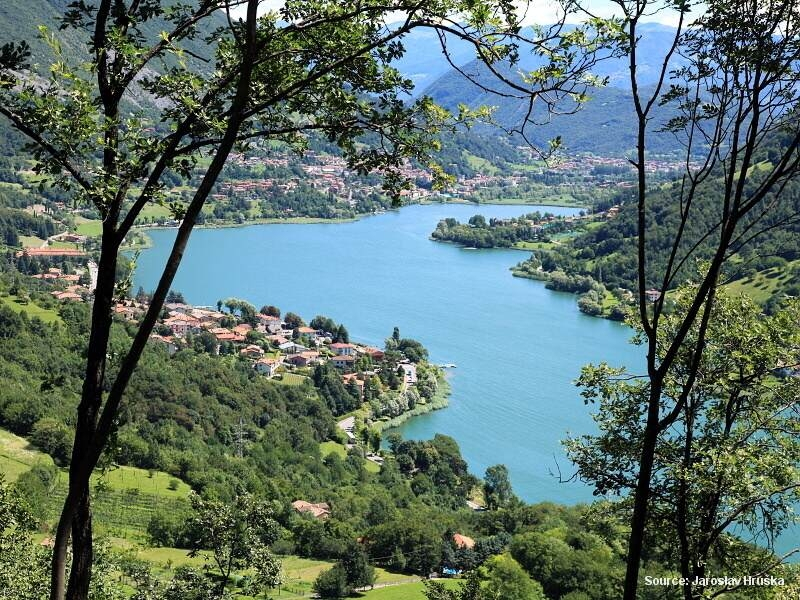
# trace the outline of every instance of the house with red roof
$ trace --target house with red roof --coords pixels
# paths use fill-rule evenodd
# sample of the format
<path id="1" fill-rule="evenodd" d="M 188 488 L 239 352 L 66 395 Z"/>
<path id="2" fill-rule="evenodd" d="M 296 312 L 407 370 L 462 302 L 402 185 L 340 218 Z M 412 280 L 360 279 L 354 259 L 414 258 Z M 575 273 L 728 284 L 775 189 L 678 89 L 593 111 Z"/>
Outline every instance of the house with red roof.
<path id="1" fill-rule="evenodd" d="M 454 533 L 452 538 L 454 543 L 457 548 L 463 548 L 470 549 L 474 548 L 475 544 L 475 540 L 467 536 L 463 535 L 459 533 Z"/>
<path id="2" fill-rule="evenodd" d="M 342 343 L 334 343 L 330 345 L 331 350 L 336 354 L 340 356 L 354 356 L 356 347 L 352 344 L 348 343 Z"/>
<path id="3" fill-rule="evenodd" d="M 286 358 L 286 362 L 296 367 L 303 367 L 310 366 L 317 363 L 319 360 L 320 352 L 310 350 L 287 356 Z"/>
<path id="4" fill-rule="evenodd" d="M 259 345 L 251 344 L 240 350 L 240 354 L 247 357 L 252 358 L 260 358 L 264 356 L 264 350 Z"/>
<path id="5" fill-rule="evenodd" d="M 311 514 L 316 519 L 325 519 L 329 517 L 331 513 L 330 505 L 327 503 L 312 503 L 302 500 L 297 500 L 292 502 L 292 506 L 298 513 L 305 514 Z"/>
<path id="6" fill-rule="evenodd" d="M 254 369 L 259 373 L 268 377 L 272 377 L 276 374 L 279 367 L 282 363 L 281 359 L 275 358 L 261 358 L 255 362 Z"/>

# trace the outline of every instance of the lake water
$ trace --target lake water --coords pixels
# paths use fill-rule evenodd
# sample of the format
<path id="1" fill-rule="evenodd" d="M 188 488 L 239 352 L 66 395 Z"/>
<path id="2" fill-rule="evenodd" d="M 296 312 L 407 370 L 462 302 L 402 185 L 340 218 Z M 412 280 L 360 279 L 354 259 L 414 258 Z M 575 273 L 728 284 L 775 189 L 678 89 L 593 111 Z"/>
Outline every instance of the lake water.
<path id="1" fill-rule="evenodd" d="M 579 434 L 593 430 L 591 417 L 572 383 L 585 363 L 605 360 L 612 364 L 642 365 L 636 348 L 627 343 L 631 331 L 620 324 L 583 315 L 577 310 L 574 296 L 547 291 L 542 283 L 513 277 L 508 269 L 528 255 L 514 250 L 468 250 L 428 240 L 439 219 L 454 217 L 463 221 L 479 211 L 487 217 L 510 217 L 537 210 L 569 215 L 574 209 L 526 206 L 416 205 L 351 223 L 299 225 L 262 225 L 239 228 L 196 230 L 173 286 L 193 305 L 211 305 L 230 296 L 246 299 L 258 307 L 270 303 L 309 319 L 321 313 L 345 324 L 353 339 L 380 346 L 397 325 L 403 336 L 417 338 L 428 348 L 433 362 L 457 364 L 449 373 L 452 394 L 448 408 L 409 420 L 399 430 L 404 436 L 416 439 L 430 438 L 437 432 L 455 437 L 474 474 L 482 475 L 487 466 L 504 462 L 509 468 L 516 493 L 528 502 L 548 500 L 569 503 L 591 500 L 591 490 L 579 483 L 559 483 L 554 473 L 572 474 L 559 443 L 568 433 Z M 175 233 L 170 230 L 151 231 L 154 246 L 139 257 L 134 286 L 153 290 Z"/>

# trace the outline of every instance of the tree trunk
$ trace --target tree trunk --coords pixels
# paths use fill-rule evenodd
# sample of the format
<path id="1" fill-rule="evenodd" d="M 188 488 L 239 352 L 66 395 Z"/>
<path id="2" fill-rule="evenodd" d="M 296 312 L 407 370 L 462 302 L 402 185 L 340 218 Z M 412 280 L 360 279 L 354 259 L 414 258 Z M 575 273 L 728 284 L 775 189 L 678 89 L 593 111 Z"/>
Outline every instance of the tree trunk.
<path id="1" fill-rule="evenodd" d="M 116 279 L 117 257 L 117 244 L 110 226 L 104 225 L 103 242 L 98 268 L 98 278 L 91 318 L 92 325 L 87 352 L 87 365 L 81 399 L 77 412 L 76 434 L 71 456 L 68 495 L 63 507 L 57 530 L 51 567 L 51 581 L 50 600 L 65 600 L 65 588 L 66 548 L 71 532 L 72 536 L 73 557 L 69 580 L 69 590 L 88 589 L 91 572 L 92 543 L 91 534 L 92 530 L 89 489 L 89 479 L 96 463 L 90 456 L 102 399 L 106 357 L 111 324 L 111 310 Z M 69 598 L 87 598 L 85 594 Z"/>
<path id="2" fill-rule="evenodd" d="M 92 519 L 90 503 L 90 487 L 86 485 L 77 507 L 73 520 L 72 528 L 73 556 L 71 572 L 66 596 L 67 600 L 83 600 L 88 598 L 93 556 L 92 541 Z"/>
<path id="3" fill-rule="evenodd" d="M 659 412 L 661 389 L 661 385 L 652 385 L 649 396 L 647 424 L 645 428 L 637 481 L 634 497 L 634 503 L 629 540 L 624 591 L 624 600 L 636 600 L 640 565 L 644 541 L 650 492 L 650 483 L 655 457 L 655 452 L 659 431 Z"/>
<path id="4" fill-rule="evenodd" d="M 69 493 L 64 503 L 55 536 L 52 561 L 51 566 L 51 600 L 56 599 L 62 599 L 65 586 L 66 564 L 66 556 L 72 521 L 72 514 L 77 510 L 77 504 Z"/>

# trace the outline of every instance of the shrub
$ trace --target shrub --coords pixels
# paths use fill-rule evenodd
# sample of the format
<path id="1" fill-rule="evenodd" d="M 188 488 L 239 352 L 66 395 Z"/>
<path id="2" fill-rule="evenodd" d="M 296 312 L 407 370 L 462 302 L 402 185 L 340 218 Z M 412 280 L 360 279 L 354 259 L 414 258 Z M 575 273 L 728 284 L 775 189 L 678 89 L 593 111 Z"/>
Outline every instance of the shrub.
<path id="1" fill-rule="evenodd" d="M 350 593 L 350 589 L 347 584 L 347 575 L 344 568 L 338 564 L 330 569 L 322 572 L 315 580 L 313 586 L 314 591 L 323 598 L 341 598 L 346 596 Z"/>
<path id="2" fill-rule="evenodd" d="M 35 423 L 32 429 L 30 440 L 33 444 L 47 453 L 51 455 L 55 462 L 60 465 L 68 465 L 73 442 L 73 433 L 66 425 L 52 418 L 43 418 Z"/>

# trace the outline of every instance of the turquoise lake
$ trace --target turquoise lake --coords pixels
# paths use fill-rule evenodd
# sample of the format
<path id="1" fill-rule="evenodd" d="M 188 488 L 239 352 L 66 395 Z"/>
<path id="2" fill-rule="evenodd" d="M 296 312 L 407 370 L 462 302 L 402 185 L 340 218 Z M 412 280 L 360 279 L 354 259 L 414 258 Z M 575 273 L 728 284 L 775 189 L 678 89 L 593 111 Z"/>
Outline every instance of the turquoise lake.
<path id="1" fill-rule="evenodd" d="M 451 216 L 463 221 L 479 212 L 488 218 L 516 216 L 537 210 L 570 215 L 575 209 L 528 206 L 433 205 L 411 206 L 346 224 L 263 225 L 195 231 L 173 287 L 195 305 L 211 305 L 230 296 L 246 299 L 257 306 L 273 304 L 309 319 L 320 313 L 345 324 L 353 339 L 380 346 L 397 325 L 404 337 L 418 338 L 429 350 L 433 362 L 457 364 L 448 374 L 452 389 L 449 408 L 411 419 L 398 429 L 406 438 L 423 439 L 440 432 L 456 438 L 474 474 L 481 475 L 490 464 L 505 463 L 509 468 L 516 493 L 525 500 L 570 503 L 592 500 L 591 490 L 579 482 L 559 483 L 555 473 L 573 474 L 561 450 L 560 439 L 594 430 L 589 407 L 585 407 L 573 383 L 584 363 L 602 361 L 636 368 L 643 363 L 636 348 L 627 343 L 631 331 L 620 324 L 583 315 L 577 310 L 575 296 L 548 291 L 542 283 L 513 277 L 508 269 L 529 255 L 515 250 L 468 250 L 428 239 L 439 220 Z M 155 244 L 139 256 L 134 287 L 154 288 L 175 233 L 172 229 L 149 232 Z"/>

